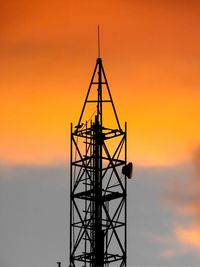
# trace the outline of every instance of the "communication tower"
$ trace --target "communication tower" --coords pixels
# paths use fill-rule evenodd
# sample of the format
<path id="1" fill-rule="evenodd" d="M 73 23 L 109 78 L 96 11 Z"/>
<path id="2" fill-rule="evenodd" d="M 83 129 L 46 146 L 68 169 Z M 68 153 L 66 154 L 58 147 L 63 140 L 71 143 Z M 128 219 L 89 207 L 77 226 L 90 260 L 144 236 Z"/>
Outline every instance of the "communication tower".
<path id="1" fill-rule="evenodd" d="M 127 178 L 131 178 L 132 172 L 132 163 L 127 163 L 127 131 L 126 122 L 123 128 L 121 127 L 111 94 L 99 52 L 99 53 L 91 80 L 78 123 L 74 127 L 71 123 L 71 151 L 70 174 L 70 267 L 118 267 L 127 266 Z"/>

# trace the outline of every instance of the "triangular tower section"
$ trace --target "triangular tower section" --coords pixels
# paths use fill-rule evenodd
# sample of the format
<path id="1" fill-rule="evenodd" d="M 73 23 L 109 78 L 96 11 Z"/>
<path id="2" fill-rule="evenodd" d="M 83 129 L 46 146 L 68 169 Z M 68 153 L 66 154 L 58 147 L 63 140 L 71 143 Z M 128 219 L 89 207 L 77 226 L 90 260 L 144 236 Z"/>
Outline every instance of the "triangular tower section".
<path id="1" fill-rule="evenodd" d="M 103 131 L 109 132 L 109 130 L 115 131 L 119 133 L 122 131 L 117 114 L 112 97 L 106 76 L 103 66 L 101 58 L 97 58 L 96 64 L 94 70 L 85 100 L 79 120 L 76 128 L 78 132 L 85 128 L 86 124 L 91 125 L 97 120 L 100 126 L 104 126 Z"/>

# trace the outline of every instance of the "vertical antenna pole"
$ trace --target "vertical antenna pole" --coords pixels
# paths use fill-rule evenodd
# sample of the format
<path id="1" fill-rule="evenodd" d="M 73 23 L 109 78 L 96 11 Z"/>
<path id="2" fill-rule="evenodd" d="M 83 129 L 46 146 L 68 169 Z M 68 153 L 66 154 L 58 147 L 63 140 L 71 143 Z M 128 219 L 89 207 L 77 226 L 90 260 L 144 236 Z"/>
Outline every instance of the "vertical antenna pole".
<path id="1" fill-rule="evenodd" d="M 100 58 L 100 29 L 98 24 L 98 58 Z"/>
<path id="2" fill-rule="evenodd" d="M 72 261 L 72 257 L 71 257 L 74 244 L 73 239 L 74 241 L 74 231 L 72 227 L 73 221 L 73 212 L 72 195 L 72 190 L 73 184 L 72 186 L 73 181 L 72 177 L 73 173 L 72 165 L 73 157 L 72 159 L 73 147 L 73 143 L 72 145 L 73 139 L 72 141 L 73 135 L 73 126 L 71 122 L 70 129 L 70 265 L 71 267 L 73 263 Z M 59 265 L 58 267 L 60 267 Z M 58 265 L 58 262 L 57 263 Z"/>

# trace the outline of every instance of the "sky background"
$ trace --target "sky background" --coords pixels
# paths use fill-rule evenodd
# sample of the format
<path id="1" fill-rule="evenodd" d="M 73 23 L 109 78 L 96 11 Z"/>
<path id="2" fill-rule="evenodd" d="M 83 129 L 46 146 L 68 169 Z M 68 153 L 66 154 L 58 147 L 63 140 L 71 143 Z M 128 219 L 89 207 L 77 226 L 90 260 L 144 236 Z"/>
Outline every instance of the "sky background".
<path id="1" fill-rule="evenodd" d="M 121 122 L 128 121 L 128 157 L 135 165 L 134 180 L 130 181 L 128 201 L 129 225 L 129 251 L 128 266 L 170 266 L 200 266 L 200 126 L 199 122 L 200 108 L 200 16 L 200 1 L 173 0 L 107 1 L 76 0 L 72 1 L 32 0 L 28 1 L 16 0 L 2 0 L 0 4 L 0 87 L 1 106 L 0 119 L 1 125 L 0 142 L 0 264 L 4 267 L 46 267 L 56 266 L 56 261 L 61 260 L 64 266 L 68 266 L 69 207 L 69 163 L 69 122 L 77 122 L 95 64 L 97 53 L 97 25 L 100 24 L 101 36 L 101 55 L 117 111 Z"/>

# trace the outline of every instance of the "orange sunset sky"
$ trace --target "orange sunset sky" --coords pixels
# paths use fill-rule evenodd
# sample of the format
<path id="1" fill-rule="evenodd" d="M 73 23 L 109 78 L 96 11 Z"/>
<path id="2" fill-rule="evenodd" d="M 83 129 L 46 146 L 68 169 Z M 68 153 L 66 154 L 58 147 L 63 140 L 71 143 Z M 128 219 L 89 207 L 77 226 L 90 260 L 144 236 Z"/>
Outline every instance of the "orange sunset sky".
<path id="1" fill-rule="evenodd" d="M 72 1 L 32 0 L 28 1 L 16 0 L 3 0 L 1 4 L 0 51 L 0 83 L 1 105 L 0 119 L 1 125 L 1 145 L 0 161 L 5 164 L 54 164 L 66 162 L 69 155 L 69 125 L 71 121 L 76 123 L 78 119 L 97 57 L 97 25 L 100 24 L 101 32 L 101 52 L 104 66 L 117 110 L 121 122 L 128 121 L 128 142 L 129 158 L 139 165 L 166 165 L 177 164 L 188 160 L 193 150 L 199 144 L 200 134 L 199 118 L 200 114 L 200 72 L 200 5 L 199 1 L 172 0 L 166 1 L 141 0 L 135 1 L 104 1 Z"/>

